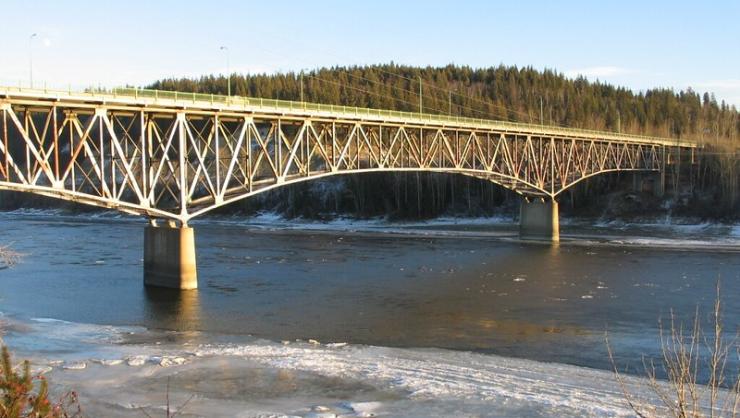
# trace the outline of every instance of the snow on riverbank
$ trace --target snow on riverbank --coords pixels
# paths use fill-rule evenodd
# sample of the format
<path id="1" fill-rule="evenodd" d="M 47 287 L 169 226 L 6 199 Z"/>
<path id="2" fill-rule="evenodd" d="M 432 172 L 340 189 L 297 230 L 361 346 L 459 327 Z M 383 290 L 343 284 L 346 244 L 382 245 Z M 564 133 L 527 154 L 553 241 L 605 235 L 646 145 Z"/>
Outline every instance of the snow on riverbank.
<path id="1" fill-rule="evenodd" d="M 340 216 L 325 220 L 301 218 L 287 218 L 275 212 L 260 212 L 253 215 L 208 215 L 195 219 L 192 223 L 215 223 L 238 224 L 259 227 L 276 227 L 298 229 L 326 229 L 330 230 L 401 227 L 425 227 L 461 225 L 470 226 L 505 225 L 513 226 L 519 224 L 515 215 L 500 215 L 488 217 L 459 217 L 447 216 L 421 220 L 389 220 L 384 217 L 362 219 Z M 654 218 L 636 219 L 628 221 L 623 219 L 610 220 L 586 218 L 574 218 L 561 216 L 560 224 L 566 226 L 584 226 L 608 229 L 622 229 L 634 227 L 640 227 L 656 229 L 669 229 L 688 233 L 705 231 L 714 228 L 728 228 L 732 230 L 731 235 L 740 237 L 740 224 L 701 221 L 693 218 L 667 218 L 658 222 Z M 43 209 L 26 208 L 9 211 L 0 211 L 0 216 L 59 217 L 87 219 L 117 219 L 140 220 L 140 217 L 114 211 L 74 212 L 61 209 Z"/>
<path id="2" fill-rule="evenodd" d="M 72 389 L 80 393 L 85 412 L 94 416 L 138 416 L 141 408 L 156 412 L 165 407 L 165 386 L 170 380 L 172 405 L 176 407 L 193 395 L 184 412 L 197 416 L 245 416 L 353 417 L 378 416 L 429 417 L 466 416 L 629 416 L 612 373 L 579 367 L 474 353 L 436 349 L 410 349 L 299 341 L 281 343 L 249 338 L 238 342 L 203 342 L 219 339 L 197 334 L 184 335 L 139 329 L 79 324 L 44 319 L 27 322 L 15 321 L 7 338 L 11 347 L 24 342 L 22 354 L 31 358 L 38 372 L 48 375 L 57 392 Z M 137 338 L 147 342 L 132 343 Z"/>
<path id="3" fill-rule="evenodd" d="M 253 216 L 231 215 L 217 215 L 202 217 L 191 222 L 192 226 L 207 225 L 223 225 L 270 231 L 297 231 L 373 233 L 428 237 L 477 237 L 510 240 L 518 240 L 517 220 L 509 216 L 480 217 L 472 218 L 442 217 L 428 220 L 410 221 L 390 221 L 385 218 L 359 219 L 340 217 L 329 220 L 316 220 L 299 218 L 287 219 L 275 212 L 263 212 Z M 674 218 L 660 222 L 650 219 L 638 219 L 633 222 L 618 220 L 607 221 L 577 218 L 561 218 L 561 242 L 567 245 L 600 245 L 697 250 L 716 249 L 724 251 L 740 251 L 740 225 L 697 221 L 693 219 Z M 71 219 L 95 221 L 141 222 L 141 218 L 109 211 L 71 214 L 58 210 L 19 209 L 14 211 L 0 213 L 1 217 L 33 217 L 55 219 Z"/>
<path id="4" fill-rule="evenodd" d="M 634 416 L 625 401 L 623 393 L 611 372 L 555 363 L 548 363 L 477 353 L 439 349 L 397 348 L 320 342 L 315 340 L 275 342 L 247 337 L 234 342 L 232 337 L 194 333 L 178 333 L 131 327 L 102 326 L 44 319 L 26 321 L 4 318 L 0 315 L 0 320 L 7 332 L 7 342 L 21 356 L 32 360 L 34 372 L 48 377 L 56 395 L 73 389 L 78 393 L 87 416 L 126 417 L 159 414 L 169 406 L 174 412 L 182 409 L 183 416 L 226 417 L 299 417 L 307 418 L 370 417 L 627 417 Z M 623 375 L 628 390 L 643 402 L 657 403 L 643 378 Z"/>

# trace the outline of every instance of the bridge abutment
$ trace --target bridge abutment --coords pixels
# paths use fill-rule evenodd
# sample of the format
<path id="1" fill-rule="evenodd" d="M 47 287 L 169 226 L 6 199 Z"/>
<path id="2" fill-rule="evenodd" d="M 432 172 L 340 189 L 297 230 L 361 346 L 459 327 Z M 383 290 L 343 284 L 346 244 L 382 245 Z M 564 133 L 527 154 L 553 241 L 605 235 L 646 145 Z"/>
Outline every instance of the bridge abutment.
<path id="1" fill-rule="evenodd" d="M 536 199 L 529 201 L 523 199 L 520 208 L 519 228 L 520 234 L 520 238 L 555 242 L 559 241 L 559 221 L 558 204 L 555 200 L 547 201 Z"/>
<path id="2" fill-rule="evenodd" d="M 197 288 L 197 278 L 194 233 L 193 228 L 182 226 L 157 226 L 153 224 L 146 227 L 144 237 L 144 285 L 187 290 Z"/>

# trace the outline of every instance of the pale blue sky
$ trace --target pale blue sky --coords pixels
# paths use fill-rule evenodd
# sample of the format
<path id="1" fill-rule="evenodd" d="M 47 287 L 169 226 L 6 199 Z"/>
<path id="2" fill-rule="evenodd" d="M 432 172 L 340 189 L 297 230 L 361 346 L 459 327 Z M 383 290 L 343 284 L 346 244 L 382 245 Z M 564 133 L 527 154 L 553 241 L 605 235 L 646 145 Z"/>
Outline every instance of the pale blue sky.
<path id="1" fill-rule="evenodd" d="M 572 77 L 579 73 L 637 90 L 659 86 L 715 92 L 718 98 L 740 106 L 740 1 L 503 1 L 297 1 L 144 1 L 108 2 L 99 1 L 3 0 L 0 4 L 0 84 L 29 83 L 29 34 L 38 33 L 32 42 L 35 83 L 59 86 L 142 84 L 167 76 L 191 76 L 226 71 L 226 55 L 218 46 L 228 45 L 232 70 L 241 72 L 297 70 L 322 66 L 396 62 L 414 65 L 468 64 L 476 68 L 502 64 L 555 69 Z"/>

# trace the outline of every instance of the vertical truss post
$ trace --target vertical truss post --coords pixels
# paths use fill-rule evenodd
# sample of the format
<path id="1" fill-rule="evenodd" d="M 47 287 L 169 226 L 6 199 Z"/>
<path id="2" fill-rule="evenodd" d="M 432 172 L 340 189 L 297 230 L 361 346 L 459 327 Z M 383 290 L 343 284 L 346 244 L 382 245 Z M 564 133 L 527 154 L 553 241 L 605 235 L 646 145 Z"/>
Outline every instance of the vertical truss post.
<path id="1" fill-rule="evenodd" d="M 71 186 L 72 192 L 76 192 L 77 187 L 76 183 L 75 172 L 75 164 L 76 164 L 74 152 L 75 147 L 74 140 L 74 132 L 73 123 L 76 119 L 76 115 L 71 112 L 67 116 L 68 121 L 69 121 L 68 125 L 69 139 L 70 144 L 69 151 L 70 160 L 69 165 L 71 168 L 70 172 L 71 182 Z"/>
<path id="2" fill-rule="evenodd" d="M 140 138 L 141 158 L 141 167 L 140 171 L 141 179 L 141 191 L 144 196 L 149 196 L 147 177 L 148 177 L 147 162 L 148 143 L 150 139 L 147 136 L 147 128 L 145 120 L 145 115 L 144 111 L 140 111 L 138 114 Z M 148 207 L 149 205 L 149 200 L 145 199 L 143 203 Z"/>
<path id="3" fill-rule="evenodd" d="M 550 137 L 550 163 L 551 161 L 550 168 L 550 184 L 551 182 L 550 193 L 553 197 L 555 193 L 555 144 L 554 137 Z"/>
<path id="4" fill-rule="evenodd" d="M 30 147 L 28 142 L 25 147 L 26 161 L 26 173 L 25 177 L 30 181 L 32 177 L 30 172 L 31 164 L 30 151 Z M 22 135 L 28 138 L 30 129 L 29 130 L 30 118 L 30 112 L 27 106 L 24 113 L 24 126 L 23 130 Z"/>
<path id="5" fill-rule="evenodd" d="M 101 188 L 105 186 L 106 183 L 105 178 L 104 144 L 103 121 L 103 116 L 107 113 L 106 109 L 102 108 L 96 108 L 96 115 L 98 123 L 98 127 L 99 147 L 98 151 L 99 153 L 99 168 L 101 184 Z"/>
<path id="6" fill-rule="evenodd" d="M 217 192 L 221 190 L 221 173 L 220 167 L 221 163 L 220 154 L 220 120 L 219 115 L 217 112 L 214 116 L 215 143 L 215 151 L 214 158 L 216 163 L 215 172 L 216 182 L 216 186 Z M 220 197 L 220 193 L 217 193 L 218 197 Z"/>
<path id="7" fill-rule="evenodd" d="M 53 114 L 53 141 L 54 163 L 54 188 L 62 188 L 63 186 L 60 181 L 59 158 L 59 141 L 58 120 L 57 107 L 52 105 L 51 111 Z"/>
<path id="8" fill-rule="evenodd" d="M 9 166 L 10 151 L 8 147 L 8 127 L 7 108 L 11 105 L 7 104 L 2 106 L 3 122 L 3 134 L 4 154 L 4 158 L 5 176 L 7 181 L 11 181 L 10 174 L 10 164 Z"/>
<path id="9" fill-rule="evenodd" d="M 180 212 L 180 218 L 185 226 L 187 222 L 187 196 L 188 192 L 187 187 L 187 171 L 186 162 L 188 157 L 185 124 L 187 123 L 184 112 L 177 113 L 178 133 L 179 144 L 178 149 L 179 164 Z"/>

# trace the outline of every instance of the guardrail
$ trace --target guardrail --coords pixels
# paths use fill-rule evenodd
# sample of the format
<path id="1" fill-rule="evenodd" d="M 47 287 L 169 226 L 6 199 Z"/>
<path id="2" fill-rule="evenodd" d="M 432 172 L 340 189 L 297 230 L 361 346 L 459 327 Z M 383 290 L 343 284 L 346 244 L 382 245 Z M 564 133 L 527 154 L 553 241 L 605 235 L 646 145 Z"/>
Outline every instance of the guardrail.
<path id="1" fill-rule="evenodd" d="M 438 114 L 388 110 L 284 100 L 210 94 L 136 88 L 89 89 L 80 93 L 72 90 L 32 89 L 20 87 L 0 87 L 0 94 L 4 91 L 8 94 L 14 92 L 30 95 L 34 93 L 75 96 L 87 96 L 93 98 L 104 96 L 115 98 L 122 97 L 151 100 L 155 103 L 165 100 L 209 103 L 213 105 L 238 106 L 275 110 L 308 111 L 325 112 L 357 117 L 391 118 L 406 119 L 416 122 L 443 124 L 462 124 L 488 126 L 509 131 L 539 131 L 546 130 L 550 133 L 557 133 L 565 135 L 590 136 L 602 137 L 606 135 L 610 137 L 643 142 L 675 143 L 680 146 L 697 146 L 694 142 L 685 140 L 575 128 L 568 128 L 554 125 L 540 124 L 532 124 Z"/>

